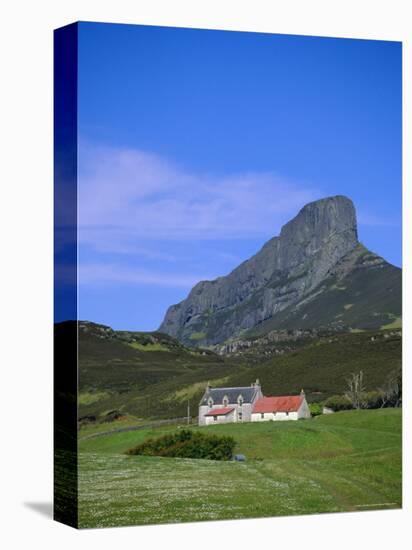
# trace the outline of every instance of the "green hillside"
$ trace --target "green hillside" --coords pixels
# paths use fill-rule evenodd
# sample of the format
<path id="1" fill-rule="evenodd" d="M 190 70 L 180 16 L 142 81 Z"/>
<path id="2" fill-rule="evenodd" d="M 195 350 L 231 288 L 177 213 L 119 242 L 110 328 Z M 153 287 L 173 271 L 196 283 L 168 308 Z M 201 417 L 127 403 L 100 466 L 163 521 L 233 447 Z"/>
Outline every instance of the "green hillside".
<path id="1" fill-rule="evenodd" d="M 346 378 L 353 372 L 364 371 L 367 390 L 374 390 L 383 385 L 388 374 L 401 364 L 401 334 L 399 330 L 369 331 L 354 333 L 335 333 L 288 343 L 286 347 L 278 343 L 250 348 L 244 355 L 220 356 L 210 351 L 186 348 L 170 337 L 157 333 L 118 333 L 100 325 L 89 324 L 79 330 L 79 417 L 90 415 L 103 419 L 108 412 L 116 410 L 125 415 L 132 415 L 138 419 L 182 417 L 186 415 L 188 400 L 191 407 L 191 414 L 195 416 L 200 398 L 208 381 L 215 386 L 248 385 L 259 377 L 265 395 L 297 394 L 303 386 L 310 402 L 323 400 L 332 394 L 341 393 L 346 389 Z M 280 356 L 274 353 L 279 347 L 284 351 Z"/>
<path id="2" fill-rule="evenodd" d="M 363 369 L 367 391 L 375 390 L 383 385 L 388 373 L 399 367 L 401 363 L 402 340 L 400 331 L 370 331 L 350 333 L 339 333 L 311 341 L 304 347 L 253 366 L 253 376 L 261 381 L 263 390 L 266 395 L 296 394 L 304 387 L 309 402 L 320 401 L 333 394 L 342 394 L 347 388 L 347 377 Z M 247 370 L 243 370 L 229 378 L 229 385 L 243 385 L 248 383 L 250 376 Z"/>
<path id="3" fill-rule="evenodd" d="M 302 421 L 234 424 L 192 428 L 208 433 L 233 435 L 237 443 L 235 452 L 246 454 L 248 460 L 244 463 L 134 456 L 125 456 L 126 450 L 150 437 L 154 437 L 177 428 L 171 427 L 137 432 L 119 433 L 79 441 L 79 521 L 81 527 L 98 527 L 122 525 L 243 518 L 312 513 L 388 509 L 401 507 L 402 466 L 401 461 L 401 437 L 402 421 L 400 409 L 382 409 L 371 411 L 349 411 Z"/>
<path id="4" fill-rule="evenodd" d="M 131 385 L 139 388 L 178 376 L 184 375 L 193 370 L 201 369 L 206 366 L 213 367 L 222 363 L 221 359 L 209 351 L 196 350 L 188 349 L 169 336 L 157 332 L 151 333 L 114 331 L 108 327 L 91 323 L 80 323 L 79 332 L 79 383 L 81 392 L 84 388 L 103 389 L 108 392 L 113 391 L 117 392 L 130 391 Z"/>
<path id="5" fill-rule="evenodd" d="M 187 397 L 204 387 L 209 379 L 217 384 L 223 383 L 237 364 L 228 361 L 208 350 L 186 348 L 174 339 L 161 333 L 117 332 L 105 326 L 82 322 L 79 329 L 79 416 L 93 415 L 100 416 L 114 410 L 143 417 L 165 417 L 186 415 Z M 189 395 L 180 395 L 182 388 L 188 388 Z"/>

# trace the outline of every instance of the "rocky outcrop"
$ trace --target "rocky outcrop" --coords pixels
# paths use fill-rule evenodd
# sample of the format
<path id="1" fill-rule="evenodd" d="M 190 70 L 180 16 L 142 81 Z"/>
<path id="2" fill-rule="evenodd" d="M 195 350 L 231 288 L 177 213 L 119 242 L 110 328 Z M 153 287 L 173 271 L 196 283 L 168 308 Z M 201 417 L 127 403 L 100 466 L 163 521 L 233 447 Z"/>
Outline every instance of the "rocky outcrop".
<path id="1" fill-rule="evenodd" d="M 191 345 L 206 345 L 217 344 L 238 336 L 277 316 L 312 295 L 339 265 L 343 259 L 359 248 L 355 208 L 351 200 L 343 196 L 333 196 L 307 204 L 296 217 L 282 227 L 280 235 L 269 240 L 257 254 L 240 265 L 228 275 L 212 281 L 202 281 L 195 286 L 184 301 L 169 308 L 159 330 Z"/>

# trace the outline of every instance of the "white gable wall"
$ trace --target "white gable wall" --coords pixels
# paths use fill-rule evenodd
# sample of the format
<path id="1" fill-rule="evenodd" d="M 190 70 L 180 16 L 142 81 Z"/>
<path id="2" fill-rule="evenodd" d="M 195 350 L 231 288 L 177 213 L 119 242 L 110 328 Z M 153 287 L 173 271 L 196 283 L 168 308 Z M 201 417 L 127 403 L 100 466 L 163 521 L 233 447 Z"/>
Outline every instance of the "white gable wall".
<path id="1" fill-rule="evenodd" d="M 206 405 L 202 405 L 204 406 L 199 406 L 198 420 L 198 424 L 201 425 L 205 425 L 207 417 L 205 417 L 205 416 L 210 409 L 211 408 Z"/>
<path id="2" fill-rule="evenodd" d="M 308 404 L 306 400 L 306 398 L 304 398 L 298 410 L 298 418 L 310 418 L 311 416 L 310 410 Z"/>

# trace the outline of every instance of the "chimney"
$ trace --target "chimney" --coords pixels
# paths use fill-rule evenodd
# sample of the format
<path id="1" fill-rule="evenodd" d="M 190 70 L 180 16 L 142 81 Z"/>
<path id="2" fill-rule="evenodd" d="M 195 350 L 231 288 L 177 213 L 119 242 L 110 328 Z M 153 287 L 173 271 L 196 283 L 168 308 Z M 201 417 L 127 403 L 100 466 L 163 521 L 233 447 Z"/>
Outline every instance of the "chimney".
<path id="1" fill-rule="evenodd" d="M 255 386 L 260 387 L 260 382 L 258 378 L 257 377 L 255 384 Z"/>
<path id="2" fill-rule="evenodd" d="M 305 393 L 304 389 L 301 389 L 300 395 L 303 397 L 305 397 Z"/>

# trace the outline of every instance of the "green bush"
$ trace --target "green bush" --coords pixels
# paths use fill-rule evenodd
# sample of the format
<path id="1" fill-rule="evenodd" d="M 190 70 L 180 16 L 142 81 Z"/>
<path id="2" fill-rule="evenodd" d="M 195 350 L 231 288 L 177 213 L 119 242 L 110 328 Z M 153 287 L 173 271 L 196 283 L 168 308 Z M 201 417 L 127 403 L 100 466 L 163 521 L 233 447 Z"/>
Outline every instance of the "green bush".
<path id="1" fill-rule="evenodd" d="M 371 391 L 369 392 L 365 392 L 362 396 L 363 407 L 365 408 L 372 409 L 381 408 L 383 402 L 382 397 L 382 392 L 378 391 Z"/>
<path id="2" fill-rule="evenodd" d="M 337 411 L 348 410 L 353 408 L 351 401 L 345 396 L 341 395 L 335 395 L 330 397 L 324 402 L 324 406 L 333 410 L 333 411 Z"/>
<path id="3" fill-rule="evenodd" d="M 149 439 L 141 444 L 128 450 L 126 454 L 133 455 L 160 456 L 167 457 L 192 458 L 218 460 L 231 460 L 236 441 L 231 437 L 225 436 L 209 435 L 190 430 L 181 430 L 155 439 Z"/>
<path id="4" fill-rule="evenodd" d="M 310 403 L 309 406 L 310 412 L 312 417 L 314 417 L 322 414 L 323 410 L 323 406 L 318 403 Z"/>
<path id="5" fill-rule="evenodd" d="M 361 408 L 371 409 L 375 409 L 380 408 L 384 406 L 383 397 L 382 391 L 371 391 L 369 392 L 362 392 L 360 399 L 360 404 Z M 354 408 L 351 402 L 345 395 L 336 395 L 330 397 L 324 402 L 324 406 L 329 408 L 335 411 L 348 410 Z"/>

